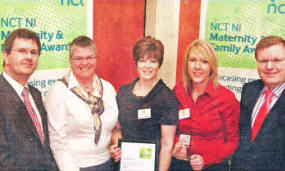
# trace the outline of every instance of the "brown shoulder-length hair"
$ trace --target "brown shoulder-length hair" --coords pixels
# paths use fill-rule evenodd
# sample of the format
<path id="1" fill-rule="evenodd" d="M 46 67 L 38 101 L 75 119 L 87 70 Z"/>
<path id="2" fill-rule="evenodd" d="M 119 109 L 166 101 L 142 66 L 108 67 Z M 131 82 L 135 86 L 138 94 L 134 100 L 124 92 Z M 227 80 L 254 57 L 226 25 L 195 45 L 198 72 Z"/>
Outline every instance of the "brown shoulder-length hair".
<path id="1" fill-rule="evenodd" d="M 278 36 L 272 35 L 268 36 L 263 38 L 257 43 L 255 51 L 255 59 L 257 59 L 258 51 L 261 49 L 267 48 L 274 45 L 281 44 L 284 46 L 285 46 L 285 40 L 282 38 Z"/>
<path id="2" fill-rule="evenodd" d="M 146 55 L 157 60 L 158 60 L 159 66 L 159 67 L 162 65 L 164 53 L 164 47 L 161 41 L 152 37 L 148 36 L 141 39 L 136 42 L 133 48 L 133 58 L 135 62 L 136 65 L 138 61 L 138 60 L 142 58 Z"/>
<path id="3" fill-rule="evenodd" d="M 210 79 L 212 79 L 214 83 L 214 87 L 217 87 L 219 82 L 218 69 L 218 60 L 215 51 L 209 42 L 205 40 L 201 40 L 197 39 L 198 40 L 194 40 L 190 45 L 189 44 L 184 54 L 183 61 L 183 73 L 182 71 L 183 84 L 186 91 L 188 92 L 188 90 L 187 90 L 192 84 L 191 78 L 189 77 L 188 70 L 188 62 L 189 54 L 193 48 L 195 48 L 199 50 L 201 54 L 205 57 L 210 66 L 211 70 L 210 75 Z"/>

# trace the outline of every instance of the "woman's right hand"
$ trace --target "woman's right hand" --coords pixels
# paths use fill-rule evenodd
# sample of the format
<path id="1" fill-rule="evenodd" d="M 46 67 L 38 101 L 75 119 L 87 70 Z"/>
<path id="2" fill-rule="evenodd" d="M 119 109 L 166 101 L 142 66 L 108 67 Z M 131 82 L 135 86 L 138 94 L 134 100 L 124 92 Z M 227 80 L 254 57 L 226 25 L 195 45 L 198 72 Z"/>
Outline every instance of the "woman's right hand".
<path id="1" fill-rule="evenodd" d="M 172 154 L 175 158 L 179 160 L 183 160 L 187 161 L 188 160 L 187 155 L 187 151 L 186 146 L 178 142 L 177 142 L 174 147 Z"/>
<path id="2" fill-rule="evenodd" d="M 119 145 L 114 144 L 112 146 L 111 144 L 110 151 L 110 156 L 115 160 L 113 161 L 118 162 L 120 160 L 121 156 L 121 149 L 117 146 Z"/>

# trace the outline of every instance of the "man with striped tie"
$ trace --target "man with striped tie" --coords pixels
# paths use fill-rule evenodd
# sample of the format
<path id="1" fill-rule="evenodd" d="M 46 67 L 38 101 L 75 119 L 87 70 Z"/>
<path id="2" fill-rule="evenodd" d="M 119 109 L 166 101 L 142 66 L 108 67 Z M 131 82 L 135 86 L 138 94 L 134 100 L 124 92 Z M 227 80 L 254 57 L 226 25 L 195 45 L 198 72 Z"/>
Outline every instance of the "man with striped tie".
<path id="1" fill-rule="evenodd" d="M 40 53 L 41 45 L 40 41 L 35 32 L 25 29 L 17 29 L 10 33 L 4 42 L 3 61 L 3 72 L 0 76 L 0 170 L 10 170 L 57 170 L 57 167 L 51 153 L 47 127 L 47 115 L 43 105 L 40 92 L 35 88 L 27 84 L 27 82 L 30 76 L 35 70 L 37 66 Z"/>
<path id="2" fill-rule="evenodd" d="M 248 83 L 244 84 L 241 97 L 241 109 L 239 126 L 240 134 L 240 145 L 233 157 L 232 170 L 242 171 L 243 170 L 249 171 L 272 170 L 276 171 L 285 169 L 285 90 L 285 41 L 281 37 L 275 36 L 267 36 L 260 40 L 256 47 L 255 54 L 257 65 L 257 70 L 261 79 Z"/>

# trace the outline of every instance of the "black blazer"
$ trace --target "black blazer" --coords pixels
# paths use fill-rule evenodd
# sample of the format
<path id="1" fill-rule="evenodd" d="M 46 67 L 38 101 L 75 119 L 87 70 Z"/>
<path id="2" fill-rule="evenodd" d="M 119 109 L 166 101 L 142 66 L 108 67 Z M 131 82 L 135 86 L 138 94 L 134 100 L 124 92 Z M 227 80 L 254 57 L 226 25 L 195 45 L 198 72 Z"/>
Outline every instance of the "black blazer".
<path id="1" fill-rule="evenodd" d="M 24 104 L 13 88 L 11 86 L 4 78 L 3 75 L 0 75 L 0 170 L 46 170 L 58 170 L 54 160 L 52 156 L 49 144 L 48 130 L 47 125 L 47 114 L 44 108 L 40 92 L 36 88 L 29 86 L 30 92 L 35 102 L 41 116 L 43 126 L 44 136 L 45 141 L 44 146 L 42 145 L 32 121 L 26 109 Z"/>
<path id="2" fill-rule="evenodd" d="M 241 98 L 241 110 L 239 126 L 240 136 L 240 145 L 237 150 L 233 157 L 232 164 L 232 170 L 285 170 L 285 91 L 283 91 L 277 102 L 274 105 L 265 119 L 256 137 L 254 142 L 251 141 L 251 117 L 253 109 L 256 103 L 260 93 L 264 87 L 262 80 L 258 80 L 250 83 L 247 83 L 243 86 Z"/>

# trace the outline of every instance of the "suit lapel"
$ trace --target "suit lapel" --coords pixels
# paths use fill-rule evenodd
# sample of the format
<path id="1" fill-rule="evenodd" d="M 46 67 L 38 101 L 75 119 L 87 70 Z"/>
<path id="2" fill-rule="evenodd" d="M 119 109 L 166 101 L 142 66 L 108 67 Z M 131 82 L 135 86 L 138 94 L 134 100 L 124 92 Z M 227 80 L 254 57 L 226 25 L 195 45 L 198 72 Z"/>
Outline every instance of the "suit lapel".
<path id="1" fill-rule="evenodd" d="M 247 94 L 242 97 L 243 99 L 243 104 L 245 105 L 247 113 L 244 117 L 246 118 L 243 121 L 246 126 L 244 129 L 247 143 L 248 142 L 252 142 L 251 139 L 251 120 L 253 109 L 256 103 L 260 93 L 264 87 L 264 85 L 260 80 L 255 83 L 256 84 L 249 85 L 249 86 L 246 92 Z"/>
<path id="2" fill-rule="evenodd" d="M 39 112 L 40 116 L 41 116 L 42 126 L 44 134 L 44 139 L 45 145 L 48 139 L 48 135 L 47 137 L 48 133 L 47 122 L 47 117 L 45 109 L 42 102 L 42 98 L 40 94 L 34 90 L 36 89 L 34 87 L 33 89 L 30 85 L 29 88 L 29 89 L 35 103 Z"/>
<path id="3" fill-rule="evenodd" d="M 260 136 L 262 137 L 262 136 L 271 132 L 270 130 L 275 126 L 278 125 L 279 118 L 280 113 L 284 113 L 285 112 L 284 108 L 285 109 L 284 103 L 285 99 L 285 91 L 283 91 L 280 96 L 279 98 L 271 109 L 269 113 L 265 119 L 256 137 L 256 141 L 258 141 Z"/>
<path id="4" fill-rule="evenodd" d="M 0 80 L 0 84 L 4 93 L 6 98 L 7 104 L 13 104 L 11 111 L 16 111 L 12 113 L 15 115 L 15 123 L 17 127 L 22 132 L 28 135 L 31 135 L 36 138 L 39 143 L 41 144 L 38 134 L 31 118 L 24 104 L 14 89 L 7 81 L 3 76 L 1 73 Z"/>
<path id="5" fill-rule="evenodd" d="M 27 132 L 25 133 L 30 134 L 37 139 L 38 142 L 40 142 L 40 140 L 37 132 L 35 127 L 34 126 L 33 122 L 24 104 L 22 102 L 18 104 L 17 105 L 17 111 L 16 115 L 18 115 L 16 120 L 16 124 L 19 126 L 17 127 L 27 131 L 23 131 L 23 132 Z"/>
<path id="6" fill-rule="evenodd" d="M 247 97 L 249 100 L 248 102 L 251 114 L 252 114 L 254 106 L 255 106 L 258 98 L 260 94 L 260 93 L 264 87 L 264 84 L 262 82 L 258 82 L 255 84 L 249 89 Z"/>

